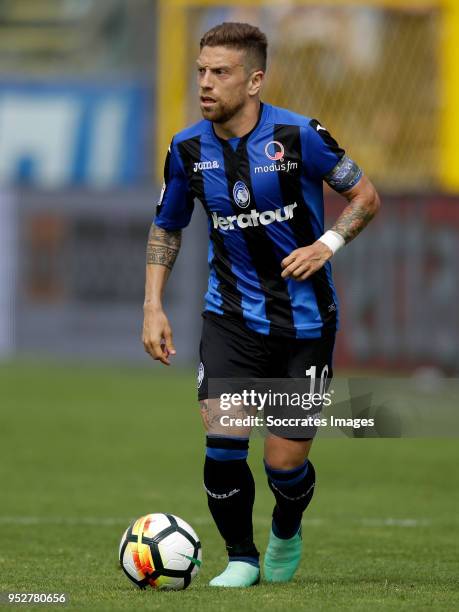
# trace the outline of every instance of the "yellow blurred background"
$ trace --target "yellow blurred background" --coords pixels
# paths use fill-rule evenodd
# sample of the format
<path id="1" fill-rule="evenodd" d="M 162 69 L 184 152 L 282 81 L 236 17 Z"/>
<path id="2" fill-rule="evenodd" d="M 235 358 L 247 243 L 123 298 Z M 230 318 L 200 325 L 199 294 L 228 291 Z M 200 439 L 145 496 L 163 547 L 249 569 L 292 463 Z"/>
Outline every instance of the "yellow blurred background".
<path id="1" fill-rule="evenodd" d="M 99 359 L 146 360 L 140 341 L 145 241 L 160 187 L 164 156 L 173 133 L 199 119 L 194 63 L 202 33 L 221 21 L 249 21 L 265 31 L 269 40 L 268 74 L 263 99 L 319 119 L 373 179 L 383 196 L 383 211 L 376 223 L 336 258 L 335 273 L 342 304 L 342 331 L 337 348 L 338 365 L 395 370 L 429 367 L 451 374 L 459 370 L 459 331 L 457 265 L 459 246 L 459 112 L 459 1 L 447 0 L 343 0 L 317 3 L 312 1 L 120 0 L 0 0 L 0 356 L 43 355 Z M 201 210 L 196 210 L 167 291 L 166 308 L 172 321 L 179 350 L 178 362 L 194 365 L 200 329 L 199 318 L 206 281 L 206 223 Z M 327 224 L 339 213 L 341 202 L 327 191 Z"/>

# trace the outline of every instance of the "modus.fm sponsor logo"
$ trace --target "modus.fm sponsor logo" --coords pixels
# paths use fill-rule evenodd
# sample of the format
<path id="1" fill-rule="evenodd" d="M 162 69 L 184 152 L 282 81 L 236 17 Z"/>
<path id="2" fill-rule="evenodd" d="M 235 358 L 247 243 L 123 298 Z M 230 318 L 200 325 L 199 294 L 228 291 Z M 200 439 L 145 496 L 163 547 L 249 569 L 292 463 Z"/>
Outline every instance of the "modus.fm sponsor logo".
<path id="1" fill-rule="evenodd" d="M 270 160 L 274 161 L 278 161 L 283 159 L 285 153 L 284 146 L 278 141 L 273 140 L 267 143 L 264 149 L 266 155 Z"/>
<path id="2" fill-rule="evenodd" d="M 293 162 L 289 160 L 285 161 L 285 148 L 281 142 L 274 140 L 267 143 L 264 148 L 264 152 L 267 158 L 273 162 L 270 164 L 261 165 L 253 167 L 256 174 L 263 173 L 284 171 L 288 173 L 292 170 L 295 170 L 298 166 L 298 162 Z"/>

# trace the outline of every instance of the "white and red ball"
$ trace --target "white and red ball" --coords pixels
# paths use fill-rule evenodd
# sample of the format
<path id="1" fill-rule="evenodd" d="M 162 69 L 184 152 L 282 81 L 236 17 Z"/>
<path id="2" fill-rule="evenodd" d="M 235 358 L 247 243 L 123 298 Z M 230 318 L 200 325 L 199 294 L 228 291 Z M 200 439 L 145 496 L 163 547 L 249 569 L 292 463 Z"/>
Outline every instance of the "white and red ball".
<path id="1" fill-rule="evenodd" d="M 155 589 L 178 590 L 186 588 L 198 572 L 202 561 L 201 545 L 198 536 L 191 526 L 182 519 L 170 514 L 156 513 L 146 515 L 138 519 L 131 524 L 122 536 L 119 549 L 119 558 L 121 566 L 127 577 L 140 588 L 145 588 L 149 586 Z"/>

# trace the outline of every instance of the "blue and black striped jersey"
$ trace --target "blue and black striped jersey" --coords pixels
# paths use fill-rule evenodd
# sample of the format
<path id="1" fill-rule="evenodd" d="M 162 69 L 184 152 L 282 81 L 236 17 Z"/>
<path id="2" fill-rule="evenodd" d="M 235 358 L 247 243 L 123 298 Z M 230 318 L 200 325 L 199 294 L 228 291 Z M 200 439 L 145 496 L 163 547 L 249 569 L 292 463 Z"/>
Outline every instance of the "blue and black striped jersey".
<path id="1" fill-rule="evenodd" d="M 188 225 L 195 204 L 199 202 L 207 212 L 209 232 L 209 280 L 204 309 L 220 314 L 226 313 L 242 318 L 248 327 L 260 333 L 298 338 L 319 338 L 324 330 L 336 328 L 338 316 L 337 301 L 329 262 L 304 282 L 281 278 L 281 261 L 295 249 L 312 243 L 324 233 L 323 179 L 338 191 L 349 189 L 360 180 L 361 172 L 318 121 L 266 104 L 261 104 L 258 122 L 251 132 L 240 138 L 225 140 L 217 136 L 211 122 L 203 120 L 174 136 L 165 162 L 165 180 L 155 219 L 156 225 L 167 230 L 178 230 Z"/>

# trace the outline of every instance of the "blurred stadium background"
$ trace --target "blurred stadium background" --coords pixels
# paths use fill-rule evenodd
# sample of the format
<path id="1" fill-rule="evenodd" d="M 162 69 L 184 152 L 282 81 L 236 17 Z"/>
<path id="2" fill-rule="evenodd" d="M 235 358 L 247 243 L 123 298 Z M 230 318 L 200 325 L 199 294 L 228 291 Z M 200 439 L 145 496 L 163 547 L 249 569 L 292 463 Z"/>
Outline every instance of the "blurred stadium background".
<path id="1" fill-rule="evenodd" d="M 201 33 L 223 20 L 243 20 L 259 24 L 270 39 L 270 59 L 264 100 L 319 118 L 368 173 L 383 195 L 384 208 L 377 222 L 335 259 L 335 274 L 344 315 L 335 359 L 338 366 L 410 370 L 427 364 L 452 375 L 459 371 L 459 285 L 457 281 L 459 233 L 459 70 L 459 3 L 454 0 L 394 0 L 311 2 L 307 0 L 283 2 L 189 0 L 0 0 L 0 354 L 4 356 L 28 355 L 148 361 L 139 342 L 142 314 L 145 241 L 160 186 L 163 160 L 172 133 L 199 117 L 193 66 Z M 201 211 L 196 211 L 167 292 L 167 310 L 172 320 L 181 364 L 194 364 L 200 328 L 199 319 L 206 280 L 205 230 Z M 342 204 L 331 193 L 327 193 L 329 221 L 337 215 Z"/>

